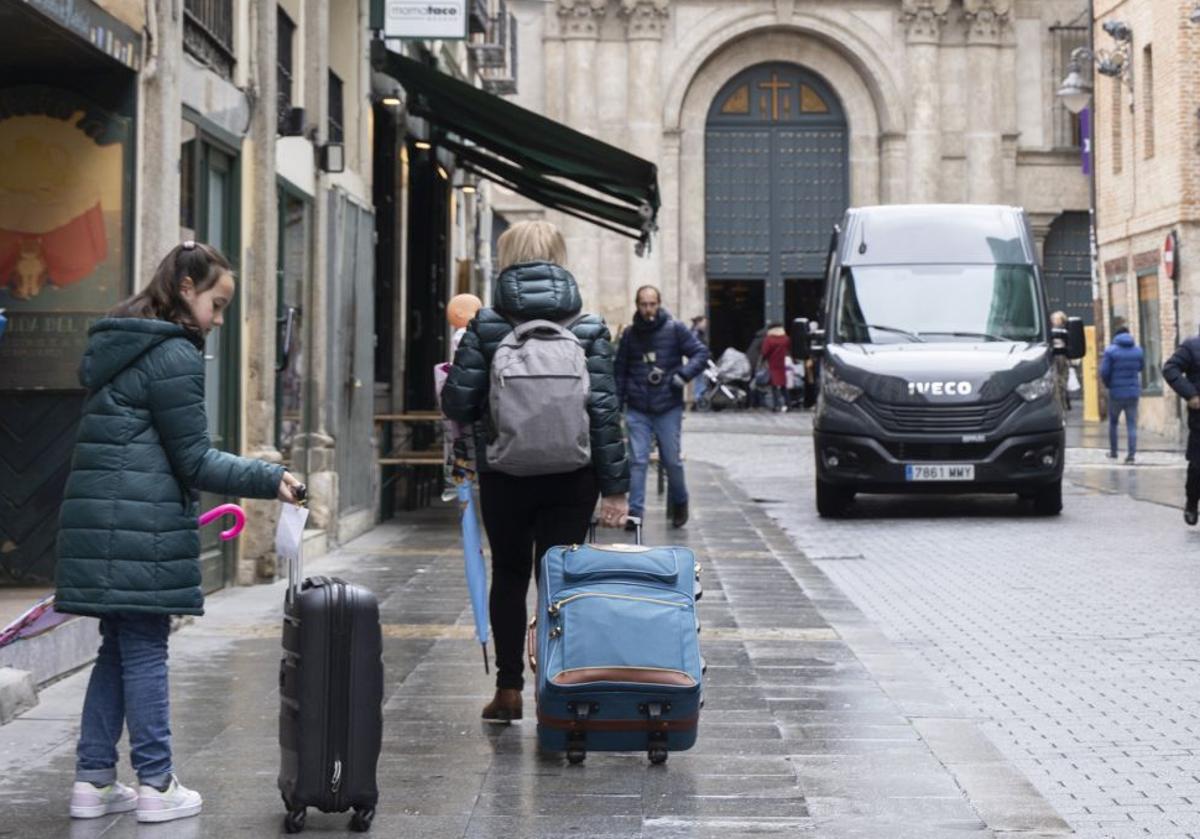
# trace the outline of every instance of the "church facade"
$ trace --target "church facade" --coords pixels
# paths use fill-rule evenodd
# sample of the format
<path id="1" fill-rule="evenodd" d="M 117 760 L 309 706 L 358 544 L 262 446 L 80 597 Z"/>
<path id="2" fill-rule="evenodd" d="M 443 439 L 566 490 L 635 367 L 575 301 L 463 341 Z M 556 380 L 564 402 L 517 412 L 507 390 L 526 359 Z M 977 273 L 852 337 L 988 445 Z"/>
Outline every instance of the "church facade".
<path id="1" fill-rule="evenodd" d="M 1054 97 L 1071 49 L 1087 42 L 1086 0 L 527 0 L 509 0 L 520 24 L 521 86 L 517 102 L 657 163 L 662 204 L 652 250 L 640 258 L 621 237 L 567 217 L 556 217 L 567 233 L 571 266 L 583 285 L 586 303 L 618 326 L 630 320 L 634 290 L 645 282 L 660 286 L 668 309 L 680 319 L 708 313 L 714 350 L 745 345 L 764 323 L 816 315 L 829 236 L 846 207 L 882 203 L 967 202 L 1017 204 L 1028 209 L 1046 262 L 1052 305 L 1091 320 L 1092 304 L 1087 231 L 1088 182 L 1081 165 L 1081 128 Z M 542 214 L 535 206 L 499 196 L 496 207 L 510 220 Z"/>

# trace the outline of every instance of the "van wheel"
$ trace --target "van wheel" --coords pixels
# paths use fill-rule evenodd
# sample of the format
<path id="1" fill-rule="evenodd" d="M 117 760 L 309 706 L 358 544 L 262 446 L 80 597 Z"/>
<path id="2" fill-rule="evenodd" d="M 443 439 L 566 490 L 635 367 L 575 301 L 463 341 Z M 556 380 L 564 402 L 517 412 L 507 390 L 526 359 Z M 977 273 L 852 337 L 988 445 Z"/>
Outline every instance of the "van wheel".
<path id="1" fill-rule="evenodd" d="M 854 497 L 854 492 L 817 479 L 816 484 L 816 505 L 819 516 L 827 518 L 838 518 L 843 516 Z"/>
<path id="2" fill-rule="evenodd" d="M 1042 516 L 1052 516 L 1060 514 L 1062 509 L 1062 484 L 1061 479 L 1051 484 L 1047 485 L 1036 493 L 1033 497 L 1033 506 L 1035 514 Z"/>

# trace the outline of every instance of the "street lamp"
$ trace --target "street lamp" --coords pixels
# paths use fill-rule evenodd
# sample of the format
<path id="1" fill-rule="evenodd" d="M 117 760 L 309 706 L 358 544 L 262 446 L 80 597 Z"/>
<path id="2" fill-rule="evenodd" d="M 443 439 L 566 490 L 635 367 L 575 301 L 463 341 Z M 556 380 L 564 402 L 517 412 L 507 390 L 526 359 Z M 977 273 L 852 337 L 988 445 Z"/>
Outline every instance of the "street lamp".
<path id="1" fill-rule="evenodd" d="M 1073 51 L 1068 66 L 1068 73 L 1057 92 L 1067 110 L 1076 115 L 1080 114 L 1090 103 L 1094 90 L 1093 85 L 1083 75 L 1083 61 L 1090 57 L 1090 51 L 1082 47 Z"/>
<path id="2" fill-rule="evenodd" d="M 1189 19 L 1192 24 L 1200 25 L 1200 0 L 1197 0 L 1197 4 L 1191 13 Z"/>

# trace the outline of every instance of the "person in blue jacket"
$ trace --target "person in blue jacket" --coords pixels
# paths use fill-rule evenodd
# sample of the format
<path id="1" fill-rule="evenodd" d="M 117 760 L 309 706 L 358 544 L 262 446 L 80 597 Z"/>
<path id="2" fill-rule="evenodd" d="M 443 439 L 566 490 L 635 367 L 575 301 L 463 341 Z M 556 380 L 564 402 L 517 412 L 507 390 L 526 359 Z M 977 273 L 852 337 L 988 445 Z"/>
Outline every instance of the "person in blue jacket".
<path id="1" fill-rule="evenodd" d="M 631 325 L 622 335 L 614 364 L 619 398 L 625 407 L 630 451 L 629 516 L 640 517 L 644 514 L 645 486 L 652 434 L 658 441 L 660 459 L 667 470 L 669 510 L 673 527 L 682 527 L 688 519 L 688 498 L 681 456 L 681 438 L 684 401 L 683 395 L 686 384 L 705 370 L 710 351 L 683 322 L 673 319 L 661 305 L 661 294 L 656 287 L 648 285 L 638 289 L 635 298 L 637 308 Z"/>
<path id="2" fill-rule="evenodd" d="M 1114 459 L 1118 456 L 1118 427 L 1120 415 L 1125 414 L 1128 439 L 1128 453 L 1124 463 L 1131 464 L 1135 462 L 1137 438 L 1137 414 L 1141 388 L 1141 377 L 1144 364 L 1144 350 L 1138 346 L 1126 327 L 1119 327 L 1115 332 L 1113 342 L 1104 352 L 1100 372 L 1101 378 L 1109 392 L 1109 430 L 1110 450 L 1107 456 Z"/>

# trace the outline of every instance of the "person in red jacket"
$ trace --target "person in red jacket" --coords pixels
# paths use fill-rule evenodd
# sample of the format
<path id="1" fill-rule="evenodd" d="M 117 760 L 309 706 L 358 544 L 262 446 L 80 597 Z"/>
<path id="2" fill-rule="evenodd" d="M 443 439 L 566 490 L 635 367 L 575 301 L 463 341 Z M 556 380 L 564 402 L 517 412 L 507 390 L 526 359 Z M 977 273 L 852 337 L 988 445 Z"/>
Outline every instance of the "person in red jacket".
<path id="1" fill-rule="evenodd" d="M 790 351 L 790 341 L 781 324 L 773 323 L 768 326 L 768 331 L 762 346 L 761 362 L 768 370 L 772 396 L 773 410 L 779 412 L 787 412 L 787 374 L 786 361 Z"/>

